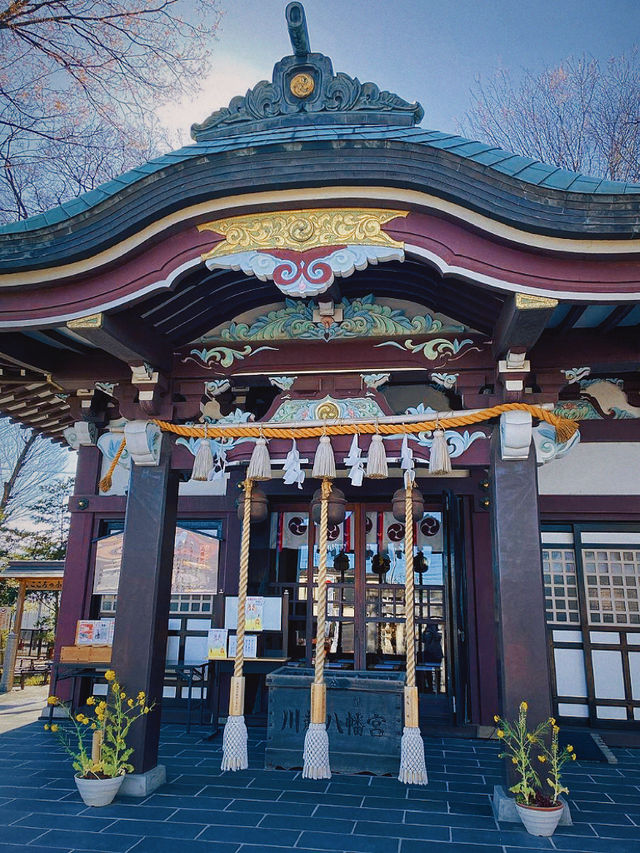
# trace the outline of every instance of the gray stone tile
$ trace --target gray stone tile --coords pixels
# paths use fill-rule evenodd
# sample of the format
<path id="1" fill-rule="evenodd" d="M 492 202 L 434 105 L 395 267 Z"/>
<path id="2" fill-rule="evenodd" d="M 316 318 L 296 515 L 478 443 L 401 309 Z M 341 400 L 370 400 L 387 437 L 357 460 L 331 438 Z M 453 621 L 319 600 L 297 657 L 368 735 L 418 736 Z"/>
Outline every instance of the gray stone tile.
<path id="1" fill-rule="evenodd" d="M 140 837 L 148 836 L 181 839 L 194 839 L 205 829 L 206 823 L 176 823 L 164 821 L 125 819 L 119 819 L 109 828 L 109 832 L 124 835 L 134 835 Z"/>
<path id="2" fill-rule="evenodd" d="M 293 848 L 300 836 L 300 829 L 289 830 L 280 828 L 264 827 L 213 826 L 204 830 L 197 840 L 206 841 L 219 841 L 243 844 L 260 844 Z"/>
<path id="3" fill-rule="evenodd" d="M 234 812 L 211 809 L 180 809 L 175 811 L 167 821 L 174 823 L 188 823 L 195 822 L 207 825 L 214 825 L 255 826 L 264 818 L 263 814 L 248 812 Z M 284 815 L 282 820 L 296 820 L 296 818 L 289 815 Z"/>
<path id="4" fill-rule="evenodd" d="M 117 835 L 108 832 L 104 833 L 56 829 L 50 829 L 39 837 L 38 843 L 51 849 L 56 848 L 74 849 L 81 848 L 94 851 L 98 853 L 123 853 L 131 847 L 135 840 L 131 836 Z"/>

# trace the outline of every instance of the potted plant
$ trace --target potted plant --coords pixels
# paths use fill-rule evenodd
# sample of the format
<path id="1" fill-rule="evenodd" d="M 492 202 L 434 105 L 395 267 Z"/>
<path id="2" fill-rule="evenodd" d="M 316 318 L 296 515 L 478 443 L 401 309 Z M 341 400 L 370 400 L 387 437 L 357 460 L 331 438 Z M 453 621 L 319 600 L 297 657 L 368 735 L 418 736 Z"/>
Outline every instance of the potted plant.
<path id="1" fill-rule="evenodd" d="M 76 770 L 75 781 L 81 797 L 87 806 L 102 806 L 110 804 L 116 795 L 126 774 L 134 770 L 128 760 L 134 750 L 126 744 L 127 736 L 132 725 L 139 717 L 150 712 L 155 703 L 148 703 L 144 692 L 139 692 L 135 699 L 126 695 L 113 670 L 108 670 L 104 675 L 110 687 L 105 698 L 91 697 L 87 698 L 87 706 L 91 709 L 88 714 L 80 712 L 73 715 L 69 706 L 54 696 L 48 697 L 48 703 L 61 708 L 72 725 L 72 729 L 57 723 L 46 724 L 44 728 L 57 735 L 63 747 L 72 759 L 72 766 Z M 92 732 L 91 746 L 88 743 L 88 732 Z"/>
<path id="2" fill-rule="evenodd" d="M 539 724 L 533 731 L 529 731 L 527 721 L 528 704 L 524 701 L 520 703 L 518 720 L 513 724 L 496 716 L 494 720 L 498 723 L 497 735 L 506 747 L 499 757 L 511 758 L 518 780 L 509 790 L 515 794 L 516 809 L 525 827 L 530 834 L 540 836 L 549 836 L 553 834 L 561 818 L 564 806 L 559 798 L 562 793 L 568 793 L 568 789 L 561 784 L 561 769 L 566 762 L 576 758 L 573 746 L 568 746 L 561 750 L 558 741 L 559 729 L 553 717 Z M 540 768 L 548 768 L 545 782 L 552 790 L 547 794 L 533 765 L 536 758 Z M 549 746 L 545 740 L 550 727 L 551 733 Z"/>

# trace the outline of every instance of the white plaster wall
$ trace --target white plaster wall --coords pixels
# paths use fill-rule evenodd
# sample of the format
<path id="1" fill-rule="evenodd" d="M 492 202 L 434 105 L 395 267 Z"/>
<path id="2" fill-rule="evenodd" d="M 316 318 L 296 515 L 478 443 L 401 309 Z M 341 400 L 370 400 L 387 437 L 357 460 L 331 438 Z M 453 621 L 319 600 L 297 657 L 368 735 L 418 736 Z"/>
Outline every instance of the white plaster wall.
<path id="1" fill-rule="evenodd" d="M 554 460 L 538 468 L 539 493 L 545 495 L 640 495 L 640 442 L 615 442 L 613 443 L 579 443 L 565 457 Z"/>

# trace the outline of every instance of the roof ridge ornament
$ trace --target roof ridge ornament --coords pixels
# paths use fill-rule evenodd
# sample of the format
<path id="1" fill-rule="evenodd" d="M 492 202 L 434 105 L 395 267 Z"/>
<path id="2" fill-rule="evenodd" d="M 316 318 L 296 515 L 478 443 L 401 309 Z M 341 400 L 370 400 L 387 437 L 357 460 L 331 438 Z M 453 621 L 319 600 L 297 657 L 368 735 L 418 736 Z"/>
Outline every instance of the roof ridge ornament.
<path id="1" fill-rule="evenodd" d="M 259 82 L 243 96 L 233 97 L 228 106 L 215 111 L 203 123 L 191 125 L 191 136 L 197 143 L 235 134 L 273 129 L 284 126 L 318 124 L 414 126 L 421 121 L 424 112 L 419 102 L 410 103 L 394 93 L 382 90 L 372 82 L 361 83 L 358 79 L 342 72 L 334 73 L 331 59 L 323 54 L 311 52 L 304 8 L 300 2 L 288 3 L 285 13 L 294 54 L 283 58 L 274 66 L 272 80 Z"/>

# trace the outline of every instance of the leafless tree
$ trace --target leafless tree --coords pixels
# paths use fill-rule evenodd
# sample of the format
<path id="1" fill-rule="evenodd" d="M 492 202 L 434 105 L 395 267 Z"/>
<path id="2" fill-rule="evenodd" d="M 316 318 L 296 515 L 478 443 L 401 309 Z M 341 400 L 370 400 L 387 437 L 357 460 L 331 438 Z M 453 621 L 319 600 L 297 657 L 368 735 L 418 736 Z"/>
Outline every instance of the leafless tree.
<path id="1" fill-rule="evenodd" d="M 158 105 L 197 87 L 208 67 L 210 47 L 220 18 L 217 0 L 11 0 L 0 0 L 0 222 L 24 218 L 92 188 L 158 153 L 168 141 L 154 114 Z"/>
<path id="2" fill-rule="evenodd" d="M 508 70 L 500 70 L 487 82 L 478 81 L 472 95 L 473 101 L 464 130 L 467 134 L 510 151 L 567 169 L 608 179 L 634 182 L 640 180 L 640 63 L 638 51 L 634 50 L 629 55 L 612 58 L 605 64 L 586 56 L 567 59 L 559 65 L 536 74 L 526 70 L 517 82 Z"/>
<path id="3" fill-rule="evenodd" d="M 41 497 L 43 489 L 53 480 L 63 473 L 68 460 L 68 449 L 53 443 L 47 438 L 30 430 L 26 430 L 13 423 L 7 418 L 0 418 L 0 532 L 7 524 L 30 513 L 29 507 Z"/>

